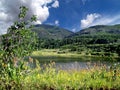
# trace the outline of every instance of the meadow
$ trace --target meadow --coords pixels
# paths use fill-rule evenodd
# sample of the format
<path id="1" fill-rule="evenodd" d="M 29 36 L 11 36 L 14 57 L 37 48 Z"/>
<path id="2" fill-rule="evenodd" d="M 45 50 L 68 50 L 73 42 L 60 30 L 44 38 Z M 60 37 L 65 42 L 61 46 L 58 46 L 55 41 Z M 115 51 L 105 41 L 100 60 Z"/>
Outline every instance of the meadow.
<path id="1" fill-rule="evenodd" d="M 43 49 L 36 51 L 32 51 L 34 52 L 30 55 L 34 58 L 38 58 L 36 59 L 43 58 L 47 58 L 45 57 L 52 58 L 63 58 L 63 59 L 67 58 L 68 60 L 68 58 L 73 59 L 71 58 L 76 59 L 80 59 L 84 61 L 91 60 L 92 57 L 94 60 L 103 61 L 119 61 L 119 57 L 113 56 L 109 56 L 105 55 L 107 56 L 97 55 L 94 51 L 94 55 L 93 55 L 89 53 L 86 54 L 86 52 L 87 50 L 82 52 L 72 51 L 71 51 L 68 49 L 62 49 L 64 50 L 58 49 Z"/>

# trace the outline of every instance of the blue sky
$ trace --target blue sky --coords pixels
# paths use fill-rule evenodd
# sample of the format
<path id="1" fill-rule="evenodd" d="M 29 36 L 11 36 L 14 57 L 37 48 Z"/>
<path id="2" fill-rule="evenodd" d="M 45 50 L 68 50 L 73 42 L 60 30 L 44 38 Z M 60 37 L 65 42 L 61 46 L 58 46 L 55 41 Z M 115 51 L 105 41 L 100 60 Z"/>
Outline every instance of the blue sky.
<path id="1" fill-rule="evenodd" d="M 120 0 L 59 0 L 59 7 L 54 9 L 55 8 L 52 8 L 48 11 L 50 11 L 50 15 L 47 20 L 43 23 L 54 24 L 56 20 L 57 24 L 58 25 L 61 27 L 69 29 L 73 31 L 77 31 L 81 29 L 86 28 L 93 25 L 99 25 L 104 24 L 108 25 L 115 24 L 119 24 L 120 22 Z"/>
<path id="2" fill-rule="evenodd" d="M 26 19 L 24 20 L 29 20 L 32 15 L 36 15 L 37 17 L 37 22 L 34 24 L 45 24 L 56 25 L 70 30 L 76 32 L 80 30 L 91 26 L 98 25 L 109 25 L 120 24 L 120 0 L 0 0 L 0 34 L 2 34 L 6 33 L 8 27 L 10 27 L 17 19 L 18 21 L 19 8 L 22 4 L 23 5 L 29 8 Z"/>

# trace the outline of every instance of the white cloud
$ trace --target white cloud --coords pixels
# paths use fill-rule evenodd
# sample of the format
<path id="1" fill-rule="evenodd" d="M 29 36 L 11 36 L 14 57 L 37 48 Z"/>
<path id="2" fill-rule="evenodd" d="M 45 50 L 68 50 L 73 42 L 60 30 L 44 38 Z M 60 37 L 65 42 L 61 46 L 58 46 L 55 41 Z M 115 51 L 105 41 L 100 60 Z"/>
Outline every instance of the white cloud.
<path id="1" fill-rule="evenodd" d="M 120 15 L 114 15 L 110 16 L 104 15 L 106 16 L 103 16 L 97 20 L 97 21 L 92 24 L 92 26 L 95 25 L 108 25 L 119 24 L 120 22 Z"/>
<path id="2" fill-rule="evenodd" d="M 59 21 L 57 20 L 55 21 L 55 25 L 59 26 L 57 25 L 59 25 Z"/>
<path id="3" fill-rule="evenodd" d="M 7 23 L 0 21 L 0 35 L 3 34 L 5 34 L 7 32 L 6 28 L 10 28 L 8 27 L 12 24 L 11 23 Z"/>
<path id="4" fill-rule="evenodd" d="M 100 14 L 94 13 L 92 14 L 88 14 L 86 18 L 82 20 L 81 21 L 81 28 L 85 28 L 91 26 L 91 24 L 93 24 L 95 20 L 99 19 L 101 16 Z"/>
<path id="5" fill-rule="evenodd" d="M 57 8 L 59 7 L 59 1 L 57 0 L 52 4 L 52 7 Z"/>
<path id="6" fill-rule="evenodd" d="M 82 29 L 85 28 L 92 26 L 99 25 L 109 25 L 120 24 L 120 14 L 114 15 L 106 15 L 94 14 L 90 14 L 88 15 L 87 15 L 86 19 L 81 20 L 81 27 Z"/>
<path id="7" fill-rule="evenodd" d="M 3 12 L 1 12 L 0 17 L 0 21 L 6 21 L 7 19 L 7 14 L 6 14 Z"/>
<path id="8" fill-rule="evenodd" d="M 59 3 L 58 0 L 0 0 L 0 23 L 3 23 L 1 24 L 0 25 L 0 32 L 2 33 L 6 32 L 6 31 L 8 27 L 4 27 L 4 29 L 2 24 L 7 25 L 5 26 L 10 26 L 11 24 L 12 23 L 18 19 L 19 9 L 19 7 L 23 5 L 29 8 L 29 12 L 28 10 L 27 16 L 25 20 L 31 19 L 29 18 L 33 15 L 36 15 L 37 17 L 37 23 L 41 24 L 42 23 L 47 20 L 47 17 L 48 19 L 50 13 L 49 12 L 49 7 L 53 8 L 51 7 L 55 8 L 59 7 Z M 54 3 L 51 5 L 49 4 Z"/>

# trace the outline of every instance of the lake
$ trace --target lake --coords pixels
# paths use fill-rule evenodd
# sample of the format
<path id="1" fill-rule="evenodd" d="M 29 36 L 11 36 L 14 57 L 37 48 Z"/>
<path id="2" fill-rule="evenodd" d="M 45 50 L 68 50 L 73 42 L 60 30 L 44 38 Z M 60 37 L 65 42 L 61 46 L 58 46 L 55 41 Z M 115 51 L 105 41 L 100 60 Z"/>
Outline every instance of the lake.
<path id="1" fill-rule="evenodd" d="M 54 67 L 58 69 L 67 70 L 76 70 L 87 69 L 91 68 L 95 66 L 101 66 L 99 67 L 104 66 L 108 66 L 106 67 L 111 68 L 109 67 L 116 64 L 120 64 L 119 60 L 116 59 L 112 60 L 110 59 L 112 58 L 103 58 L 95 57 L 97 58 L 93 57 L 95 58 L 91 57 L 87 57 L 75 58 L 63 58 L 49 57 L 32 57 L 35 59 L 39 60 L 41 66 L 44 66 L 42 65 L 47 64 L 51 62 L 55 62 L 55 63 Z"/>

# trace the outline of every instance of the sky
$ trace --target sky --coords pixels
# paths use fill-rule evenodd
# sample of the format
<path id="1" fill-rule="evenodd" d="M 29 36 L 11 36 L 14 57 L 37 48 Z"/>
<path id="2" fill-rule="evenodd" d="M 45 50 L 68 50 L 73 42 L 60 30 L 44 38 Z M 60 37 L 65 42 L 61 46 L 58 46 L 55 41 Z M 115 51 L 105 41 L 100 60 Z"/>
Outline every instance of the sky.
<path id="1" fill-rule="evenodd" d="M 109 25 L 120 24 L 120 0 L 0 0 L 0 34 L 2 34 L 6 33 L 7 29 L 11 25 L 17 20 L 18 20 L 19 8 L 22 5 L 24 5 L 29 8 L 26 19 L 24 20 L 29 20 L 32 15 L 37 15 L 37 22 L 34 24 L 47 24 L 59 26 L 63 28 L 65 28 L 71 31 L 76 32 L 82 29 L 87 28 L 91 26 L 98 25 Z"/>

